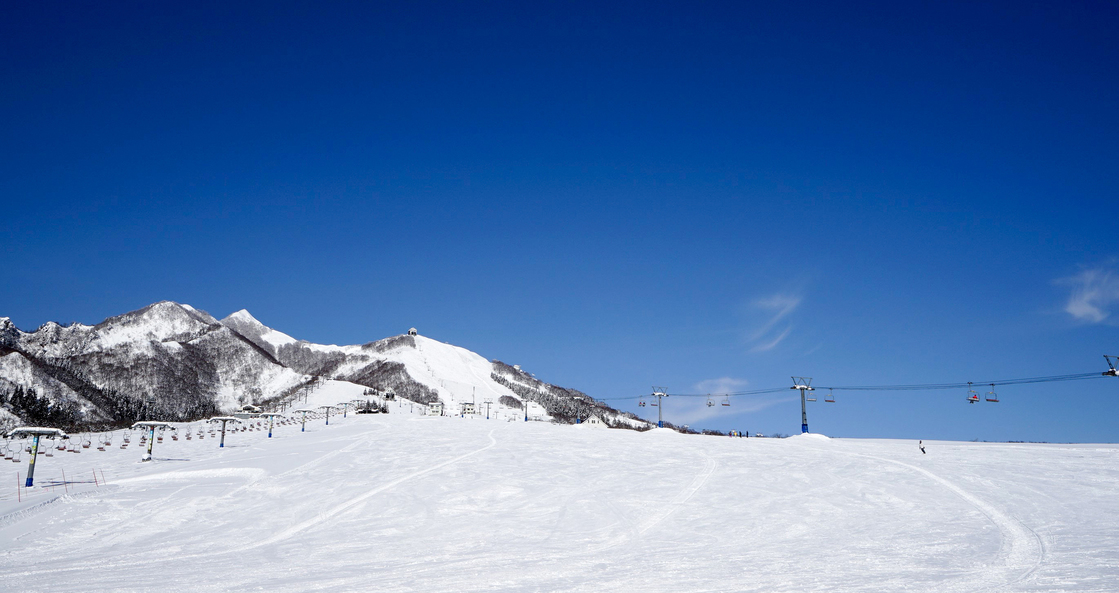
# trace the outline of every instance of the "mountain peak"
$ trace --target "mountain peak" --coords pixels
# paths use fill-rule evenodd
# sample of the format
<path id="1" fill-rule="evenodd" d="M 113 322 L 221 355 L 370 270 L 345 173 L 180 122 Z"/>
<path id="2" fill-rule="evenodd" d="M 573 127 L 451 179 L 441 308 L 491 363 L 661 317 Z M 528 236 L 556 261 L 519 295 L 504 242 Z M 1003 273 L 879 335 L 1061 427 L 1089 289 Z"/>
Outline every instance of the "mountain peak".
<path id="1" fill-rule="evenodd" d="M 15 344 L 19 336 L 19 331 L 8 317 L 0 317 L 0 346 L 11 347 Z"/>
<path id="2" fill-rule="evenodd" d="M 242 322 L 248 322 L 260 325 L 264 325 L 254 317 L 245 309 L 241 309 L 227 316 L 226 320 L 236 320 Z"/>

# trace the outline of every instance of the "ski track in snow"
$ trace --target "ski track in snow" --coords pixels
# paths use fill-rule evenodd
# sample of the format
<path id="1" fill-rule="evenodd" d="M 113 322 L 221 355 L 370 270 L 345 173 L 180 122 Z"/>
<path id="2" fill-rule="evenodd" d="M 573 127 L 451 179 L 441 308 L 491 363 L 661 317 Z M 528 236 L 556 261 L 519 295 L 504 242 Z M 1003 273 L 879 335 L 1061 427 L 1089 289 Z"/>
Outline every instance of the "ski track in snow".
<path id="1" fill-rule="evenodd" d="M 591 547 L 579 554 L 593 554 L 613 548 L 643 535 L 661 523 L 684 505 L 708 482 L 718 465 L 717 461 L 706 452 L 702 451 L 705 458 L 705 467 L 699 471 L 690 483 L 679 491 L 676 496 L 664 504 L 664 509 L 635 525 L 614 503 L 608 503 L 610 507 L 619 518 L 622 523 L 628 526 L 626 532 L 600 545 Z"/>
<path id="2" fill-rule="evenodd" d="M 266 545 L 270 545 L 289 538 L 297 534 L 334 517 L 348 510 L 373 496 L 390 489 L 400 484 L 430 473 L 479 454 L 495 446 L 498 441 L 493 437 L 494 429 L 487 435 L 490 440 L 489 444 L 473 451 L 435 465 L 423 470 L 417 471 L 397 479 L 349 500 L 332 508 L 321 512 L 315 517 L 307 520 L 258 543 L 242 548 L 238 548 L 235 552 L 258 548 Z"/>
<path id="3" fill-rule="evenodd" d="M 1001 575 L 984 575 L 977 578 L 977 583 L 967 585 L 967 591 L 992 591 L 1005 588 L 1026 579 L 1038 570 L 1044 560 L 1045 548 L 1041 539 L 1035 531 L 1016 519 L 1002 512 L 990 504 L 952 482 L 920 467 L 892 459 L 853 452 L 852 455 L 893 464 L 923 475 L 951 491 L 977 509 L 991 521 L 1000 531 L 1002 538 L 999 557 L 1005 557 L 1005 572 L 1011 574 L 1018 572 L 1017 576 L 1009 579 Z"/>
<path id="4" fill-rule="evenodd" d="M 1049 590 L 1106 592 L 1119 590 L 1119 538 L 1114 536 L 1119 508 L 1108 495 L 1119 481 L 1111 449 L 990 445 L 979 459 L 974 445 L 955 444 L 940 458 L 913 456 L 893 441 L 789 439 L 736 440 L 563 427 L 538 423 L 502 423 L 405 415 L 359 418 L 359 422 L 287 435 L 273 443 L 257 436 L 227 450 L 209 448 L 189 464 L 139 464 L 126 457 L 65 457 L 53 463 L 118 459 L 105 470 L 124 474 L 105 489 L 58 496 L 0 518 L 0 592 L 17 582 L 27 590 L 151 590 L 162 585 L 198 590 L 561 591 L 940 591 L 946 593 Z"/>
<path id="5" fill-rule="evenodd" d="M 158 558 L 146 557 L 139 559 L 142 554 L 129 555 L 130 559 L 114 562 L 90 562 L 57 569 L 44 569 L 21 572 L 18 576 L 32 576 L 86 570 L 103 570 L 111 568 L 123 568 L 139 566 L 149 566 L 158 562 L 194 560 L 241 553 L 283 541 L 339 515 L 374 496 L 408 481 L 437 471 L 443 468 L 479 454 L 497 445 L 497 441 L 493 436 L 495 429 L 487 433 L 490 443 L 476 450 L 404 476 L 326 510 L 319 512 L 313 517 L 280 532 L 267 539 L 245 546 L 205 553 L 184 555 L 171 555 Z M 333 451 L 277 476 L 297 473 L 341 452 L 351 451 L 371 440 L 370 435 L 341 449 Z M 126 481 L 143 481 L 151 478 L 141 477 Z M 169 500 L 173 494 L 157 500 L 156 502 Z M 202 474 L 208 470 L 198 470 Z"/>

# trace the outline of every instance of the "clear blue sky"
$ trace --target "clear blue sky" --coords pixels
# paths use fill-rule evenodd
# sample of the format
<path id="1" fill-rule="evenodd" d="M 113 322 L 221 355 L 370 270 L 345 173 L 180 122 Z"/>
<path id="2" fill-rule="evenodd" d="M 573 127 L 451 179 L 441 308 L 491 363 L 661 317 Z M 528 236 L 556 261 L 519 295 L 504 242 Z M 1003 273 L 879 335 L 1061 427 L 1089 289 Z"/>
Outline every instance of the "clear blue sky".
<path id="1" fill-rule="evenodd" d="M 1117 8 L 1107 3 L 727 3 L 312 3 L 208 4 L 48 2 L 8 6 L 0 23 L 0 194 L 3 198 L 0 312 L 28 331 L 49 320 L 90 323 L 164 299 L 188 303 L 221 317 L 245 307 L 264 323 L 304 340 L 357 344 L 418 327 L 421 333 L 528 369 L 545 380 L 604 398 L 642 394 L 657 384 L 679 393 L 778 387 L 803 374 L 824 385 L 947 382 L 1103 371 L 1102 354 L 1119 354 L 1119 57 Z M 1004 388 L 1000 404 L 967 405 L 959 392 L 841 393 L 839 402 L 811 404 L 811 430 L 837 436 L 1116 442 L 1119 380 L 1100 380 Z M 707 418 L 702 400 L 670 399 L 668 419 L 698 427 L 798 433 L 800 404 L 782 395 L 736 400 Z"/>

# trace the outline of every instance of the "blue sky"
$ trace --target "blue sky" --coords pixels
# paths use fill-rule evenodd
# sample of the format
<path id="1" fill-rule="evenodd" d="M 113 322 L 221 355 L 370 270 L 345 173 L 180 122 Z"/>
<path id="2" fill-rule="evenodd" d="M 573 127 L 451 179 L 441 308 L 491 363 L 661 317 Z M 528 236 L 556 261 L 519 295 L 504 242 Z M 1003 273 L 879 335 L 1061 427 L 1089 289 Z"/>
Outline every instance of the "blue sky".
<path id="1" fill-rule="evenodd" d="M 482 3 L 465 5 L 413 2 L 167 6 L 160 3 L 49 3 L 8 8 L 0 28 L 0 107 L 7 116 L 0 144 L 1 260 L 7 287 L 0 297 L 0 312 L 28 331 L 49 320 L 91 323 L 163 299 L 188 303 L 221 317 L 245 307 L 264 323 L 304 340 L 359 344 L 417 327 L 423 334 L 526 368 L 545 380 L 602 398 L 636 396 L 659 384 L 679 393 L 772 388 L 804 374 L 823 385 L 957 382 L 1103 371 L 1102 354 L 1119 354 L 1119 308 L 1117 10 L 1108 4 L 834 3 Z M 816 402 L 809 410 L 812 431 L 836 436 L 1116 442 L 1119 380 L 1103 379 L 1004 388 L 1000 404 L 966 405 L 963 391 L 842 393 L 835 405 Z M 698 427 L 797 433 L 800 408 L 789 392 L 706 409 L 701 398 L 675 398 L 665 409 L 668 419 Z"/>

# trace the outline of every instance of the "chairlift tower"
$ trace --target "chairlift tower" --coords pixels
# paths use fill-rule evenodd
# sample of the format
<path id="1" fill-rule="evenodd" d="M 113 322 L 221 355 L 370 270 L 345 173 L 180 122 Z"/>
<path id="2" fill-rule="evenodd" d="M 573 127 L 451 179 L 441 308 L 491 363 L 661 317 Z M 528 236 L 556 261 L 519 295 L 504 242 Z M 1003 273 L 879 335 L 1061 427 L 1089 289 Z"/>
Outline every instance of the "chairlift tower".
<path id="1" fill-rule="evenodd" d="M 658 428 L 663 428 L 663 413 L 662 398 L 669 396 L 666 392 L 667 388 L 663 387 L 653 386 L 653 390 L 652 397 L 657 398 L 658 416 Z"/>
<path id="2" fill-rule="evenodd" d="M 221 437 L 219 445 L 219 448 L 224 448 L 224 440 L 226 432 L 226 427 L 229 422 L 237 423 L 241 420 L 231 416 L 220 416 L 211 418 L 208 422 L 213 423 L 221 422 Z"/>
<path id="3" fill-rule="evenodd" d="M 326 413 L 325 424 L 329 426 L 329 421 L 330 411 L 337 406 L 326 405 L 322 405 L 324 406 L 319 406 L 319 409 L 325 409 Z"/>
<path id="4" fill-rule="evenodd" d="M 347 415 L 348 407 L 352 405 L 350 402 L 343 402 L 336 404 L 336 407 L 341 407 L 345 413 L 343 413 L 344 419 Z"/>
<path id="5" fill-rule="evenodd" d="M 269 418 L 268 438 L 272 438 L 274 421 L 277 417 L 280 418 L 284 418 L 283 414 L 277 413 L 264 413 L 260 416 Z"/>
<path id="6" fill-rule="evenodd" d="M 141 462 L 151 461 L 156 429 L 159 429 L 161 433 L 166 430 L 176 430 L 174 426 L 167 422 L 151 421 L 140 421 L 133 424 L 132 430 L 144 429 L 148 430 L 148 447 L 146 452 L 142 457 Z"/>
<path id="7" fill-rule="evenodd" d="M 1107 355 L 1103 355 L 1109 367 L 1109 370 L 1102 373 L 1103 376 L 1119 377 L 1119 356 Z"/>
<path id="8" fill-rule="evenodd" d="M 61 439 L 67 437 L 66 433 L 60 429 L 40 427 L 20 427 L 11 430 L 3 436 L 7 439 L 33 437 L 33 442 L 31 448 L 27 475 L 25 483 L 25 487 L 29 488 L 33 486 L 33 477 L 40 439 L 42 436 Z"/>
<path id="9" fill-rule="evenodd" d="M 812 377 L 792 377 L 794 384 L 790 389 L 799 390 L 801 395 L 802 423 L 802 433 L 809 433 L 806 412 L 806 393 L 816 390 L 811 385 Z"/>
<path id="10" fill-rule="evenodd" d="M 301 424 L 301 432 L 305 432 L 305 426 L 306 422 L 307 414 L 312 414 L 316 411 L 309 409 L 304 408 L 300 409 L 293 410 L 294 413 L 302 413 Z"/>

